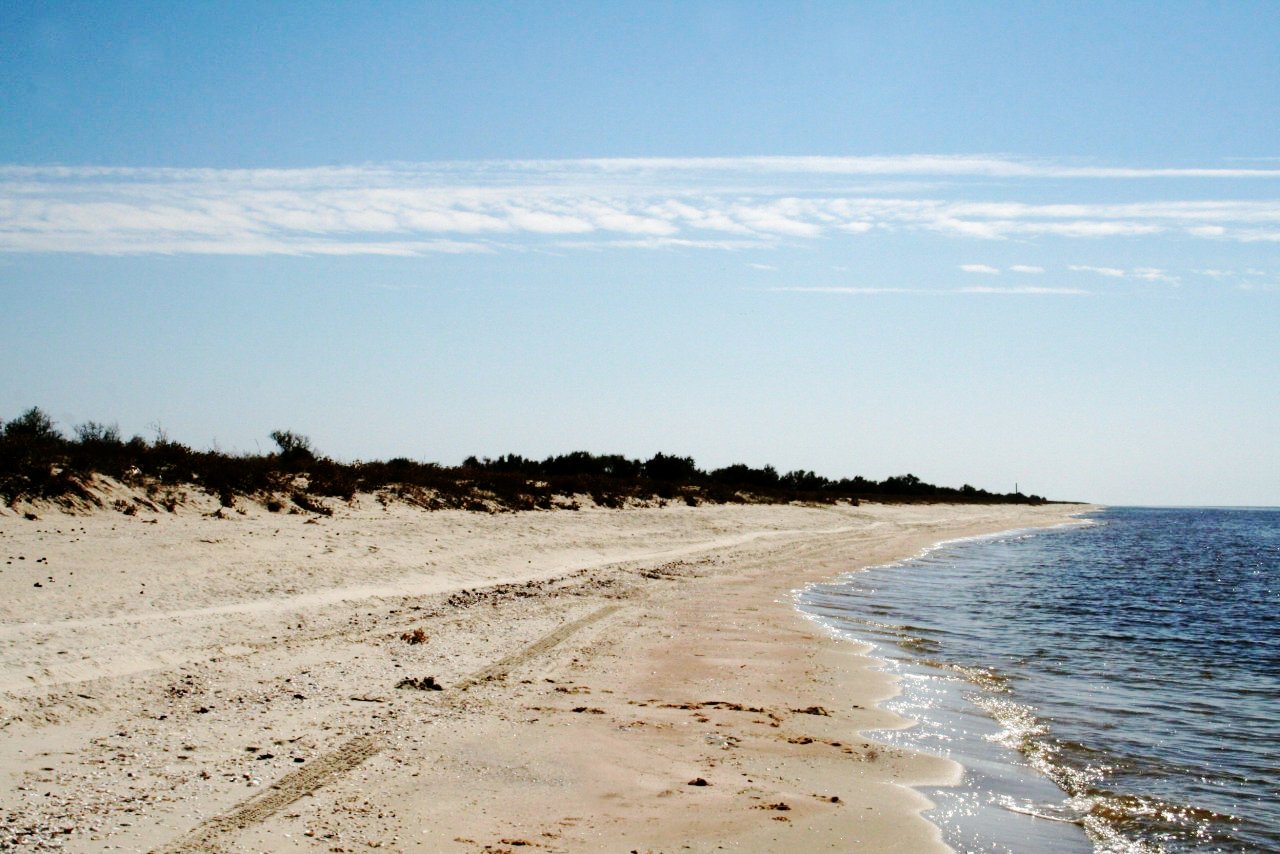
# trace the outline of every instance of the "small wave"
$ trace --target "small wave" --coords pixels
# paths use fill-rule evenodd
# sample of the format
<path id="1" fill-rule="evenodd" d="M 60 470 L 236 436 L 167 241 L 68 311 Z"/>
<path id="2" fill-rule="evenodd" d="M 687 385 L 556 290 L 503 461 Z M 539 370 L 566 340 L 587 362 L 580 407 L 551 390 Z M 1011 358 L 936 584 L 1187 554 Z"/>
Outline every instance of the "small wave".
<path id="1" fill-rule="evenodd" d="M 1001 795 L 994 800 L 997 805 L 1012 812 L 1047 820 L 1084 826 L 1088 812 L 1080 809 L 1078 805 L 1071 801 L 1056 803 L 1035 802 L 1017 798 L 1009 795 Z"/>
<path id="2" fill-rule="evenodd" d="M 1280 514 L 1232 511 L 1120 509 L 1075 524 L 1061 536 L 1019 531 L 938 544 L 914 559 L 847 576 L 857 591 L 830 584 L 806 603 L 872 646 L 901 676 L 918 667 L 934 675 L 908 679 L 900 712 L 923 722 L 899 736 L 908 746 L 935 747 L 984 764 L 978 779 L 999 779 L 997 754 L 973 747 L 974 738 L 1016 755 L 1064 792 L 1065 805 L 1017 788 L 1001 809 L 1085 827 L 1099 852 L 1123 854 L 1153 851 L 1280 850 L 1280 811 L 1273 797 L 1279 778 L 1272 747 L 1280 737 L 1274 710 L 1280 698 L 1280 643 L 1278 606 Z M 985 724 L 944 698 L 947 693 L 968 698 Z"/>
<path id="3" fill-rule="evenodd" d="M 936 659 L 924 659 L 920 662 L 925 666 L 935 669 L 958 674 L 968 682 L 994 693 L 1007 693 L 1010 689 L 1010 677 L 988 668 L 967 665 L 963 665 Z"/>

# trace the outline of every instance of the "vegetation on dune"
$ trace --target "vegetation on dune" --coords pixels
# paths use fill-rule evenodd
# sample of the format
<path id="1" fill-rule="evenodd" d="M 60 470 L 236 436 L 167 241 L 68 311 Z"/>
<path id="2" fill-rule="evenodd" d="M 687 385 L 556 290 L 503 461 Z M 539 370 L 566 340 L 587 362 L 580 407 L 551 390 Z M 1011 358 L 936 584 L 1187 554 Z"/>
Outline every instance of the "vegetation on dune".
<path id="1" fill-rule="evenodd" d="M 274 512 L 290 507 L 323 514 L 333 512 L 325 499 L 353 500 L 357 493 L 374 493 L 380 501 L 402 500 L 428 509 L 525 510 L 578 507 L 572 496 L 588 495 L 598 506 L 621 507 L 629 502 L 682 501 L 687 503 L 892 502 L 1042 503 L 1045 499 L 1018 493 L 996 494 L 967 485 L 958 489 L 931 485 L 910 474 L 873 481 L 858 477 L 833 480 L 802 469 L 780 475 L 771 465 L 759 468 L 738 464 L 706 472 L 691 458 L 659 453 L 645 461 L 580 451 L 539 460 L 508 454 L 494 459 L 470 457 L 456 468 L 399 457 L 386 461 L 342 463 L 318 454 L 306 436 L 286 429 L 270 434 L 278 449 L 270 454 L 236 455 L 214 450 L 199 451 L 171 440 L 161 432 L 152 442 L 138 436 L 125 440 L 116 427 L 89 421 L 74 428 L 72 437 L 65 436 L 47 414 L 35 407 L 0 426 L 0 498 L 9 506 L 32 500 L 100 502 L 92 488 L 94 476 L 107 476 L 144 490 L 161 505 L 173 510 L 175 489 L 199 490 L 218 497 L 224 507 L 233 507 L 238 497 L 259 502 Z"/>

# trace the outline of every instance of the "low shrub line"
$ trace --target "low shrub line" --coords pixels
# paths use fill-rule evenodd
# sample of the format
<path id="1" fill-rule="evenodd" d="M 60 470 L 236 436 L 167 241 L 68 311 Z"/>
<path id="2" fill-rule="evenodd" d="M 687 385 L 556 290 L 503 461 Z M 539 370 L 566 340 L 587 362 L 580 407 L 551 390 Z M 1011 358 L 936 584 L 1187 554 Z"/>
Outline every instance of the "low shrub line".
<path id="1" fill-rule="evenodd" d="M 317 453 L 306 435 L 280 429 L 270 434 L 278 449 L 269 454 L 237 455 L 214 450 L 195 450 L 161 434 L 149 441 L 137 435 L 125 441 L 116 427 L 90 422 L 76 426 L 71 437 L 64 435 L 48 415 L 34 407 L 12 420 L 0 423 L 0 497 L 6 505 L 35 500 L 99 502 L 90 486 L 95 474 L 147 489 L 149 500 L 172 511 L 180 489 L 199 490 L 218 497 L 222 507 L 233 507 L 238 498 L 253 499 L 277 513 L 290 505 L 325 516 L 333 512 L 324 499 L 353 500 L 357 493 L 374 493 L 383 501 L 404 501 L 427 509 L 512 510 L 578 509 L 571 496 L 584 495 L 603 507 L 622 507 L 632 502 L 681 501 L 688 503 L 901 502 L 1044 503 L 1040 496 L 1015 493 L 996 494 L 967 485 L 959 488 L 936 486 L 909 474 L 873 481 L 860 477 L 832 479 L 802 470 L 779 474 L 772 466 L 756 468 L 738 464 L 705 472 L 691 458 L 659 453 L 646 461 L 580 451 L 538 460 L 510 454 L 494 458 L 469 457 L 457 467 L 399 457 L 385 461 L 340 462 Z"/>

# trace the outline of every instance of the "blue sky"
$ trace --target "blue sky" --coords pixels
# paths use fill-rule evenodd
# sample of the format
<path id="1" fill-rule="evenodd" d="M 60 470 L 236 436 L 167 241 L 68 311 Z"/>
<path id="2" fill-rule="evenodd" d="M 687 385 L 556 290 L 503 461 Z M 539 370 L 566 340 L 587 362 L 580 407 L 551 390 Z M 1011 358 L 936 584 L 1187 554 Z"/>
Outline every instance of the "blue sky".
<path id="1" fill-rule="evenodd" d="M 455 463 L 468 454 L 598 452 L 691 454 L 706 467 L 737 462 L 877 477 L 912 472 L 928 480 L 1115 503 L 1280 504 L 1280 132 L 1280 8 L 1274 4 L 649 3 L 645 4 L 10 4 L 0 43 L 0 419 L 39 404 L 66 426 L 92 419 L 237 452 L 267 447 L 271 429 L 295 428 L 341 459 L 405 456 Z"/>

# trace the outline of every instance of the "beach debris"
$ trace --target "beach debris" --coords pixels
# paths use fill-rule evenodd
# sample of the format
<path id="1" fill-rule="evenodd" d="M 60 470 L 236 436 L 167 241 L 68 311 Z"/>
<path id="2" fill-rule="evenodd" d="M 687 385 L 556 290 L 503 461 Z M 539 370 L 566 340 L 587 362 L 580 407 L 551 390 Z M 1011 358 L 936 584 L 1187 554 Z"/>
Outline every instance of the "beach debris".
<path id="1" fill-rule="evenodd" d="M 821 716 L 830 716 L 831 712 L 823 707 L 821 706 L 811 706 L 801 709 L 792 709 L 793 713 Z"/>
<path id="2" fill-rule="evenodd" d="M 725 750 L 737 747 L 741 742 L 737 737 L 720 733 L 709 733 L 704 737 L 707 743 Z"/>
<path id="3" fill-rule="evenodd" d="M 428 636 L 422 628 L 416 628 L 410 632 L 405 632 L 400 635 L 400 639 L 411 645 L 419 645 L 427 642 Z"/>
<path id="4" fill-rule="evenodd" d="M 760 804 L 753 807 L 755 809 L 781 811 L 789 811 L 792 809 L 786 802 L 779 802 L 768 804 Z"/>
<path id="5" fill-rule="evenodd" d="M 573 713 L 606 714 L 603 709 L 593 707 L 579 706 L 572 709 Z"/>
<path id="6" fill-rule="evenodd" d="M 659 704 L 658 708 L 666 708 L 688 710 L 700 710 L 706 708 L 710 708 L 728 711 L 734 711 L 756 713 L 765 713 L 769 711 L 761 707 L 747 706 L 733 702 L 714 700 L 709 701 L 674 703 L 667 703 Z M 644 702 L 637 705 L 646 705 Z M 658 701 L 649 701 L 655 703 Z"/>
<path id="7" fill-rule="evenodd" d="M 688 781 L 687 785 L 692 786 L 701 787 L 705 787 L 710 785 L 707 780 L 701 777 L 697 777 L 692 780 Z"/>
<path id="8" fill-rule="evenodd" d="M 399 681 L 394 687 L 398 689 L 410 689 L 424 691 L 439 691 L 443 690 L 443 686 L 438 683 L 433 676 L 429 676 L 420 678 L 407 677 Z"/>

